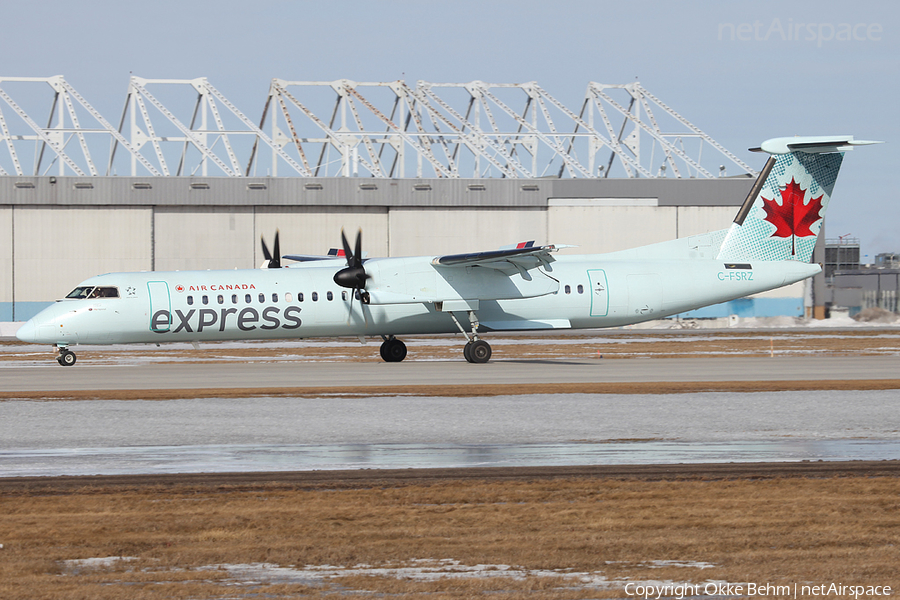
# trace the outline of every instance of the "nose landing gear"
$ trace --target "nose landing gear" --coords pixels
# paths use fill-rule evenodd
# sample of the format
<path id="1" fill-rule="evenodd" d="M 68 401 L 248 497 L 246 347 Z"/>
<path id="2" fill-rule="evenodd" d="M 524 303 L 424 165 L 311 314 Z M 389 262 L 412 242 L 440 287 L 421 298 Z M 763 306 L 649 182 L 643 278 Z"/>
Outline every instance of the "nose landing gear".
<path id="1" fill-rule="evenodd" d="M 76 355 L 65 347 L 59 347 L 59 355 L 56 361 L 62 366 L 73 366 L 76 362 Z"/>

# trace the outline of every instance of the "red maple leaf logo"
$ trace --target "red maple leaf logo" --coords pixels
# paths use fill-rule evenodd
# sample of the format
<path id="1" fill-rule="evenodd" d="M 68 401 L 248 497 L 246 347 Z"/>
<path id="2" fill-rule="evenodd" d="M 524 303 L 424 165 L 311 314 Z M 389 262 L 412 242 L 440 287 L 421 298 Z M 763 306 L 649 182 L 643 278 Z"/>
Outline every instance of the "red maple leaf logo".
<path id="1" fill-rule="evenodd" d="M 807 204 L 803 202 L 806 191 L 797 184 L 792 177 L 791 182 L 781 191 L 782 201 L 781 206 L 773 199 L 762 197 L 764 210 L 767 215 L 763 218 L 775 226 L 776 230 L 770 237 L 792 237 L 792 255 L 795 255 L 794 237 L 807 237 L 817 235 L 811 230 L 811 226 L 821 219 L 822 201 L 824 193 L 817 198 L 811 198 Z"/>

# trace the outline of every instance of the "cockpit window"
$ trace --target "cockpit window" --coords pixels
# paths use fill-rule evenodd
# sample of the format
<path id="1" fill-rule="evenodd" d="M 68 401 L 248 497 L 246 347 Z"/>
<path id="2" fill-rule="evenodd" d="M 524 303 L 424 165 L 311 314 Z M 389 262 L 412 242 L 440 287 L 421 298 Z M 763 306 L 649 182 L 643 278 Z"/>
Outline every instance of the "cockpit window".
<path id="1" fill-rule="evenodd" d="M 119 298 L 119 293 L 118 288 L 114 287 L 98 286 L 81 286 L 76 288 L 65 297 L 69 299 L 110 298 Z"/>
<path id="2" fill-rule="evenodd" d="M 90 297 L 91 293 L 95 286 L 88 286 L 86 287 L 79 287 L 75 288 L 72 292 L 67 295 L 66 298 L 71 299 L 81 299 Z"/>

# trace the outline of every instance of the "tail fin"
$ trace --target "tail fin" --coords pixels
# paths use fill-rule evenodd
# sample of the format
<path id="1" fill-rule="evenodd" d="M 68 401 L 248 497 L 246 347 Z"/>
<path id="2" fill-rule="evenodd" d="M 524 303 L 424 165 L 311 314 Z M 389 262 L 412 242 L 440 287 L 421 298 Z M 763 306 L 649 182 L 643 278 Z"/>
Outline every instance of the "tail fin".
<path id="1" fill-rule="evenodd" d="M 843 158 L 843 152 L 857 145 L 864 145 L 878 142 L 854 141 L 851 136 L 808 137 L 778 138 L 765 141 L 760 148 L 750 149 L 772 154 L 744 203 L 720 248 L 718 260 L 760 260 L 770 261 L 793 260 L 809 263 Z"/>

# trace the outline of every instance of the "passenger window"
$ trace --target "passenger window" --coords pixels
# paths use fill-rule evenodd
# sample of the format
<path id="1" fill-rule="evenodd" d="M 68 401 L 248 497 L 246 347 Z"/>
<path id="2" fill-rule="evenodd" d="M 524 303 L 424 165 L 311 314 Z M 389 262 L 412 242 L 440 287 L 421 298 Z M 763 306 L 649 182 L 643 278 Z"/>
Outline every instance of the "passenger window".
<path id="1" fill-rule="evenodd" d="M 292 295 L 290 292 L 286 292 L 284 297 L 286 302 L 289 303 L 293 302 L 292 301 Z"/>
<path id="2" fill-rule="evenodd" d="M 304 300 L 304 295 L 301 291 L 299 294 L 298 292 L 298 302 L 303 302 Z"/>
<path id="3" fill-rule="evenodd" d="M 233 296 L 232 294 L 232 302 L 233 304 L 237 304 L 238 302 L 238 297 L 235 293 Z"/>
<path id="4" fill-rule="evenodd" d="M 570 294 L 571 293 L 571 289 L 570 285 L 565 285 L 564 290 L 566 294 Z"/>
<path id="5" fill-rule="evenodd" d="M 273 303 L 277 303 L 278 301 L 278 297 L 277 293 L 273 293 L 272 296 L 272 301 Z"/>
<path id="6" fill-rule="evenodd" d="M 223 295 L 218 295 L 217 300 L 219 305 L 224 304 L 224 299 Z"/>
<path id="7" fill-rule="evenodd" d="M 342 296 L 342 300 L 345 301 L 347 300 L 347 292 L 345 291 L 343 291 L 341 292 Z"/>
<path id="8" fill-rule="evenodd" d="M 248 305 L 249 304 L 252 302 L 252 298 L 250 294 L 246 294 L 245 297 L 245 301 Z"/>
<path id="9" fill-rule="evenodd" d="M 193 306 L 193 296 L 189 295 L 187 298 L 187 305 L 191 306 L 192 304 Z"/>
<path id="10" fill-rule="evenodd" d="M 314 301 L 314 302 L 318 300 L 318 295 L 316 291 L 312 292 L 311 297 L 312 301 Z"/>
<path id="11" fill-rule="evenodd" d="M 577 290 L 578 294 L 583 294 L 584 290 L 584 288 L 582 284 L 580 284 L 577 286 Z"/>
<path id="12" fill-rule="evenodd" d="M 326 297 L 328 301 L 332 301 L 333 299 L 333 293 L 330 291 L 328 291 L 326 295 Z"/>
<path id="13" fill-rule="evenodd" d="M 259 296 L 259 302 L 261 303 L 265 303 L 265 295 L 262 293 L 260 293 Z"/>
<path id="14" fill-rule="evenodd" d="M 207 305 L 208 303 L 208 296 L 204 295 L 202 297 L 202 303 L 203 305 Z"/>

